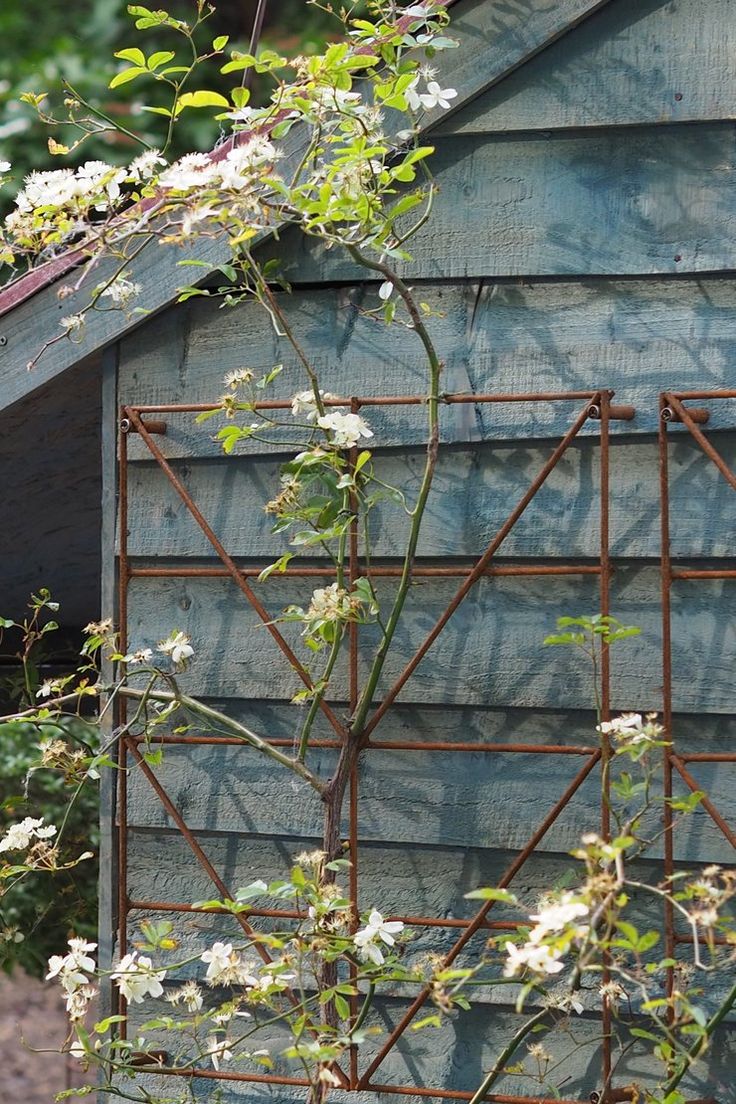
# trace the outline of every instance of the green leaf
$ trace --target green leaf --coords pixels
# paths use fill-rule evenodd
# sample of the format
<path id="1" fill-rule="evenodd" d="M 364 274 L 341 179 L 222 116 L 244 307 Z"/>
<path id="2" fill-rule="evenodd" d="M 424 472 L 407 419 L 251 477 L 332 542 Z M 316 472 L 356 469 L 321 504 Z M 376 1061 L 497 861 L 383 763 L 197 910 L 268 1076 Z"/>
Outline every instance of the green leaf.
<path id="1" fill-rule="evenodd" d="M 217 37 L 213 40 L 212 45 L 213 50 L 218 52 L 224 49 L 227 44 L 229 40 L 229 35 L 222 35 Z"/>
<path id="2" fill-rule="evenodd" d="M 628 1030 L 630 1030 L 630 1034 L 638 1038 L 640 1038 L 657 1043 L 660 1043 L 660 1038 L 652 1033 L 644 1029 L 636 1027 L 633 1027 Z"/>
<path id="3" fill-rule="evenodd" d="M 233 72 L 238 71 L 252 67 L 256 62 L 256 58 L 250 54 L 234 54 L 232 60 L 221 67 L 221 73 L 226 74 Z"/>
<path id="4" fill-rule="evenodd" d="M 94 1024 L 94 1032 L 98 1034 L 105 1034 L 113 1024 L 123 1022 L 128 1018 L 123 1015 L 112 1015 Z"/>
<path id="5" fill-rule="evenodd" d="M 177 105 L 177 114 L 182 110 L 189 108 L 223 107 L 229 109 L 231 103 L 220 93 L 209 90 L 199 90 L 194 92 L 184 93 L 180 96 Z"/>
<path id="6" fill-rule="evenodd" d="M 284 573 L 290 560 L 294 558 L 295 553 L 287 552 L 277 560 L 262 570 L 258 576 L 258 582 L 264 582 L 275 572 Z"/>
<path id="7" fill-rule="evenodd" d="M 113 77 L 109 84 L 109 88 L 114 89 L 133 80 L 142 74 L 147 73 L 147 69 L 141 67 L 135 66 L 124 70 Z"/>
<path id="8" fill-rule="evenodd" d="M 146 63 L 145 56 L 142 50 L 136 47 L 128 48 L 115 52 L 114 57 L 131 62 L 134 66 L 144 67 Z"/>
<path id="9" fill-rule="evenodd" d="M 169 108 L 142 105 L 141 110 L 160 115 L 169 118 L 171 117 L 172 113 Z"/>
<path id="10" fill-rule="evenodd" d="M 441 1028 L 441 1019 L 439 1014 L 432 1014 L 418 1021 L 414 1021 L 410 1026 L 411 1031 L 418 1031 L 429 1026 L 437 1028 Z"/>
<path id="11" fill-rule="evenodd" d="M 341 995 L 336 993 L 334 996 L 334 1003 L 337 1013 L 341 1020 L 348 1020 L 350 1016 L 350 1006 L 348 1001 Z"/>
<path id="12" fill-rule="evenodd" d="M 162 65 L 170 61 L 175 57 L 175 53 L 172 51 L 158 51 L 150 55 L 147 61 L 148 68 L 153 71 Z"/>
<path id="13" fill-rule="evenodd" d="M 517 900 L 515 896 L 507 890 L 491 887 L 486 887 L 474 890 L 464 895 L 466 899 L 476 900 L 499 901 L 512 904 L 516 904 Z"/>
<path id="14" fill-rule="evenodd" d="M 237 87 L 232 89 L 231 94 L 232 104 L 239 109 L 245 107 L 248 103 L 250 99 L 250 92 L 247 88 Z"/>

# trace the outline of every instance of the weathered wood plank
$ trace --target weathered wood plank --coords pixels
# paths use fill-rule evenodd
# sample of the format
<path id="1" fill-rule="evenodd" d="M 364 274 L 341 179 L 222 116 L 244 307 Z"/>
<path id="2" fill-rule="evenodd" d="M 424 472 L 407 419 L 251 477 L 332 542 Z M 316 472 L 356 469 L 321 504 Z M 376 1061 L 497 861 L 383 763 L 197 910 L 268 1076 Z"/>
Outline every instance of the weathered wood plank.
<path id="1" fill-rule="evenodd" d="M 587 578 L 484 579 L 470 592 L 403 691 L 403 701 L 530 707 L 586 708 L 590 700 L 590 683 L 577 658 L 564 649 L 546 649 L 541 642 L 561 613 L 597 610 L 597 579 Z M 191 634 L 198 654 L 182 683 L 193 692 L 226 697 L 288 698 L 299 686 L 295 675 L 230 579 L 133 579 L 130 598 L 130 646 L 156 642 L 176 627 Z M 678 583 L 673 593 L 674 707 L 683 711 L 730 712 L 733 708 L 732 668 L 736 628 L 736 590 L 730 582 Z M 647 710 L 661 708 L 660 601 L 659 571 L 654 567 L 635 568 L 619 565 L 612 586 L 612 609 L 625 623 L 641 625 L 642 633 L 614 656 L 614 702 L 617 707 Z M 395 677 L 446 607 L 459 583 L 448 578 L 416 581 L 384 672 L 383 688 Z M 290 603 L 305 604 L 311 593 L 310 580 L 271 580 L 259 591 L 272 617 Z M 361 678 L 375 635 L 375 626 L 361 628 Z M 295 624 L 282 625 L 285 637 L 307 658 Z M 345 672 L 339 668 L 333 684 L 335 698 L 346 699 Z M 393 584 L 382 579 L 377 590 L 385 605 Z M 693 654 L 700 658 L 693 669 Z"/>
<path id="2" fill-rule="evenodd" d="M 582 282 L 420 286 L 417 293 L 435 312 L 428 326 L 444 363 L 443 389 L 465 393 L 525 393 L 610 387 L 617 391 L 617 401 L 636 405 L 636 420 L 611 427 L 614 433 L 657 432 L 658 394 L 664 389 L 720 388 L 733 386 L 731 366 L 736 358 L 736 286 L 731 279 L 710 278 L 698 280 L 615 281 L 602 279 Z M 217 402 L 226 372 L 248 366 L 263 372 L 279 362 L 287 366 L 268 393 L 286 399 L 306 385 L 285 343 L 278 340 L 264 311 L 252 302 L 224 312 L 213 302 L 196 300 L 165 313 L 157 323 L 122 343 L 120 401 L 136 404 Z M 387 341 L 384 329 L 362 316 L 356 308 L 376 306 L 378 285 L 301 291 L 282 301 L 291 325 L 316 365 L 324 388 L 335 394 L 425 394 L 426 374 L 417 337 L 403 327 L 394 326 Z M 445 436 L 455 441 L 559 436 L 570 423 L 571 403 L 442 409 Z M 170 415 L 167 437 L 156 440 L 168 456 L 201 455 L 211 427 L 194 426 L 192 416 Z M 421 419 L 417 412 L 382 413 L 372 410 L 364 412 L 385 441 L 411 441 Z M 713 402 L 711 428 L 734 427 L 734 404 Z M 143 455 L 141 442 L 130 441 L 131 456 Z"/>
<path id="3" fill-rule="evenodd" d="M 362 758 L 359 774 L 359 837 L 370 842 L 387 840 L 410 847 L 459 846 L 470 841 L 476 847 L 520 850 L 586 762 L 577 756 L 367 750 Z M 167 747 L 163 763 L 155 772 L 193 831 L 319 837 L 324 812 L 318 795 L 264 759 L 242 748 Z M 581 832 L 595 830 L 600 820 L 600 778 L 597 770 L 583 783 L 538 847 L 539 853 L 568 851 L 578 845 Z M 734 850 L 705 811 L 700 810 L 677 828 L 676 855 L 683 862 L 734 862 Z M 173 826 L 146 779 L 136 772 L 130 778 L 129 820 L 133 825 L 159 829 Z M 697 764 L 693 773 L 727 820 L 733 824 L 730 803 L 736 768 L 729 764 Z M 334 768 L 334 754 L 315 748 L 310 760 L 314 769 L 327 778 Z M 687 793 L 684 783 L 676 782 L 676 793 Z"/>
<path id="4" fill-rule="evenodd" d="M 70 370 L 64 389 L 48 387 L 0 418 L 0 474 L 3 490 L 0 499 L 0 612 L 12 618 L 23 616 L 31 593 L 46 585 L 61 604 L 61 618 L 65 626 L 83 625 L 99 616 L 100 538 L 100 366 L 96 363 Z"/>
<path id="5" fill-rule="evenodd" d="M 420 557 L 475 558 L 485 549 L 552 453 L 552 441 L 542 446 L 486 443 L 441 450 L 419 546 Z M 592 439 L 570 446 L 502 545 L 498 554 L 508 557 L 598 558 L 600 545 L 600 448 Z M 173 468 L 232 556 L 268 563 L 289 548 L 285 534 L 272 535 L 273 517 L 264 512 L 264 505 L 279 491 L 279 461 L 271 458 L 231 458 L 177 462 Z M 733 557 L 732 533 L 736 522 L 736 495 L 692 438 L 674 434 L 671 450 L 671 549 L 673 556 Z M 129 554 L 138 557 L 163 557 L 167 560 L 213 557 L 212 547 L 158 464 L 132 464 L 129 473 Z M 659 556 L 659 516 L 658 449 L 656 441 L 623 441 L 611 451 L 611 554 L 631 558 Z M 405 512 L 396 505 L 381 502 L 372 513 L 372 557 L 402 555 L 409 525 Z M 424 450 L 374 457 L 378 478 L 402 490 L 411 504 L 417 497 L 424 464 Z M 722 456 L 736 471 L 736 434 L 721 433 L 714 440 Z"/>
<path id="6" fill-rule="evenodd" d="M 479 1005 L 443 1022 L 442 1027 L 404 1034 L 381 1066 L 375 1080 L 378 1084 L 433 1087 L 473 1093 L 521 1022 L 510 1010 Z M 583 1100 L 599 1085 L 600 1025 L 594 1017 L 575 1017 L 575 1023 L 567 1021 L 543 1037 L 545 1048 L 560 1059 L 559 1074 L 548 1077 L 563 1099 Z M 707 1071 L 699 1069 L 684 1088 L 694 1100 L 693 1092 L 716 1091 L 725 1093 L 716 1099 L 727 1101 L 731 1062 L 736 1052 L 736 1036 L 726 1028 L 719 1037 L 709 1058 Z M 379 1031 L 361 1046 L 361 1070 L 366 1066 L 406 1010 L 406 1001 L 378 996 L 374 1013 L 367 1022 Z M 224 1104 L 247 1099 L 277 1104 L 294 1104 L 303 1099 L 299 1091 L 226 1082 L 222 1087 Z M 534 1060 L 522 1048 L 515 1057 L 524 1061 L 525 1076 L 510 1074 L 499 1079 L 493 1090 L 518 1098 L 520 1092 L 535 1101 L 540 1089 Z M 645 1048 L 636 1048 L 621 1057 L 617 1070 L 627 1084 L 634 1078 L 639 1086 L 652 1085 L 653 1066 L 648 1062 Z M 336 1090 L 334 1099 L 342 1104 L 373 1104 L 390 1099 L 379 1094 L 343 1094 Z M 175 1080 L 147 1075 L 146 1086 L 165 1096 L 174 1092 Z M 191 1081 L 191 1091 L 200 1092 L 205 1100 L 212 1087 L 211 1080 Z M 286 1064 L 279 1058 L 277 1066 L 282 1075 L 295 1072 L 293 1063 Z M 283 1044 L 280 1034 L 266 1037 L 276 1053 Z M 171 1048 L 181 1049 L 180 1039 L 170 1039 Z M 138 1011 L 139 1022 L 146 1014 Z"/>
<path id="7" fill-rule="evenodd" d="M 705 5 L 695 0 L 618 0 L 529 62 L 434 129 L 434 134 L 512 131 L 732 119 L 736 113 L 736 79 L 731 61 L 736 45 L 736 34 L 729 0 L 712 0 Z"/>
<path id="8" fill-rule="evenodd" d="M 117 416 L 116 394 L 118 349 L 114 347 L 102 354 L 100 370 L 102 418 L 100 448 L 101 494 L 101 525 L 98 532 L 101 563 L 101 575 L 99 615 L 112 618 L 117 622 L 116 609 L 115 511 L 117 483 L 115 443 Z M 115 922 L 118 881 L 116 857 L 116 807 L 117 771 L 105 770 L 100 774 L 99 797 L 98 962 L 103 970 L 110 970 L 113 959 L 113 926 Z M 112 984 L 107 980 L 100 985 L 99 997 L 100 1015 L 109 1015 L 113 1013 Z M 114 722 L 111 710 L 101 721 L 101 743 L 106 744 L 112 739 Z M 103 670 L 105 680 L 109 680 L 112 673 L 112 664 L 107 662 Z"/>
<path id="9" fill-rule="evenodd" d="M 512 1011 L 478 1006 L 456 1018 L 447 1019 L 441 1028 L 408 1033 L 399 1042 L 380 1069 L 380 1082 L 387 1084 L 446 1088 L 466 1092 L 475 1090 L 519 1024 Z M 595 1051 L 600 1045 L 600 1027 L 593 1020 L 581 1019 L 574 1024 L 578 1046 L 556 1032 L 544 1041 L 547 1047 L 563 1047 L 562 1053 L 573 1051 L 565 1065 L 565 1087 L 571 1095 L 568 1099 L 584 1099 L 582 1092 L 597 1083 L 590 1067 L 595 1061 Z M 406 1008 L 406 1001 L 378 998 L 375 1011 L 368 1022 L 379 1034 L 369 1037 L 361 1048 L 361 1069 L 377 1051 Z M 223 1085 L 223 1101 L 257 1100 L 274 1104 L 294 1104 L 304 1098 L 298 1091 L 233 1083 Z M 343 1104 L 375 1104 L 390 1098 L 376 1094 L 345 1095 L 336 1091 L 335 1100 Z M 164 1096 L 174 1092 L 174 1081 L 170 1078 L 155 1079 L 152 1074 L 144 1083 Z M 498 1082 L 498 1092 L 519 1094 L 519 1076 L 509 1075 Z M 206 1099 L 213 1082 L 193 1079 L 190 1087 Z M 277 1059 L 277 1070 L 293 1077 L 297 1071 L 294 1064 Z M 281 1039 L 275 1032 L 270 1041 L 277 1055 Z M 171 1039 L 171 1044 L 179 1048 L 180 1042 Z M 531 1080 L 532 1092 L 539 1086 Z"/>
<path id="10" fill-rule="evenodd" d="M 736 257 L 734 133 L 730 123 L 652 128 L 627 128 L 511 137 L 467 134 L 439 139 L 431 165 L 440 189 L 430 219 L 411 241 L 412 260 L 399 266 L 406 279 L 464 277 L 673 274 L 732 270 Z M 284 273 L 294 283 L 356 279 L 356 267 L 334 252 L 325 253 L 315 243 L 286 232 L 278 251 L 266 244 L 262 255 L 284 259 Z"/>
<path id="11" fill-rule="evenodd" d="M 479 886 L 495 885 L 515 856 L 515 852 L 443 845 L 422 851 L 409 850 L 398 844 L 363 842 L 359 853 L 359 904 L 361 912 L 375 907 L 387 914 L 462 919 L 473 917 L 478 905 L 464 899 L 464 894 Z M 129 893 L 132 900 L 163 901 L 186 904 L 212 897 L 212 885 L 204 871 L 198 866 L 180 832 L 163 830 L 135 830 L 131 831 Z M 231 888 L 247 885 L 257 879 L 272 880 L 287 876 L 296 856 L 311 844 L 308 840 L 295 838 L 203 833 L 199 838 L 212 862 Z M 576 864 L 569 856 L 550 853 L 533 856 L 514 880 L 514 892 L 530 913 L 550 881 L 571 876 Z M 162 852 L 166 855 L 165 867 L 159 863 Z"/>

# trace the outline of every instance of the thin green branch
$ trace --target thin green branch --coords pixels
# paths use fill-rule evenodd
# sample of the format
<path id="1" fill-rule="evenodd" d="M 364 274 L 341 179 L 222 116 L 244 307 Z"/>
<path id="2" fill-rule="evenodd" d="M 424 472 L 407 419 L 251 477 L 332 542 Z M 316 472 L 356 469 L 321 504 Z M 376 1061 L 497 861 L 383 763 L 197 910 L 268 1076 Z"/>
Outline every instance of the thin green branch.
<path id="1" fill-rule="evenodd" d="M 150 691 L 147 696 L 152 700 L 167 703 L 177 703 L 189 712 L 215 722 L 231 732 L 259 752 L 295 773 L 322 795 L 325 788 L 324 782 L 301 762 L 285 754 L 240 723 L 217 710 L 185 694 L 160 691 Z M 124 696 L 140 700 L 147 692 L 129 687 L 122 687 L 119 692 Z"/>

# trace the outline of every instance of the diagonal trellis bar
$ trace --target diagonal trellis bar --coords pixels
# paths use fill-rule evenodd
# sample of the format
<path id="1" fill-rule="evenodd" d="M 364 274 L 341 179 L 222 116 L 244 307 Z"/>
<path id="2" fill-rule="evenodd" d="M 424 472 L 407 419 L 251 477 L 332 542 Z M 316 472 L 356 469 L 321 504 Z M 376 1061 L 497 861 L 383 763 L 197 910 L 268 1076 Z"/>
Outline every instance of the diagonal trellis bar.
<path id="1" fill-rule="evenodd" d="M 212 864 L 178 809 L 134 742 L 130 738 L 126 738 L 127 747 L 134 760 L 143 773 L 165 809 L 177 826 L 197 860 L 223 898 L 233 900 L 233 895 Z M 258 939 L 255 931 L 242 913 L 237 913 L 233 916 L 244 932 L 254 943 L 256 951 L 266 966 L 274 962 L 267 950 Z M 336 1062 L 333 1067 L 345 1087 L 349 1080 Z M 299 1000 L 290 988 L 285 995 L 295 1007 L 299 1005 Z"/>
<path id="2" fill-rule="evenodd" d="M 445 617 L 442 628 L 472 586 L 481 576 L 599 575 L 601 612 L 607 612 L 610 568 L 608 548 L 608 446 L 609 416 L 628 420 L 633 414 L 633 407 L 611 407 L 612 392 L 604 391 L 571 392 L 500 395 L 443 395 L 444 403 L 558 402 L 585 399 L 585 407 L 479 561 L 468 566 L 438 567 L 416 566 L 416 576 L 456 576 L 464 578 L 462 596 Z M 491 566 L 491 560 L 500 545 L 588 418 L 600 418 L 601 508 L 601 547 L 598 565 L 576 564 Z M 508 867 L 501 884 L 508 885 L 589 774 L 601 760 L 601 748 L 577 746 L 436 741 L 368 741 L 366 750 L 474 751 L 582 755 L 588 760 L 515 861 Z M 200 576 L 215 575 L 232 577 L 242 591 L 245 577 L 258 575 L 258 568 L 240 569 L 228 555 L 201 513 L 195 519 L 221 560 L 222 568 L 157 567 L 149 568 L 129 565 L 123 531 L 120 549 L 121 599 L 120 622 L 125 625 L 128 579 L 138 575 Z M 183 413 L 215 409 L 212 404 L 125 407 L 124 412 L 141 435 L 147 447 L 189 509 L 188 494 L 148 432 L 142 414 Z M 492 901 L 470 920 L 418 916 L 395 917 L 409 924 L 463 929 L 459 941 L 449 952 L 453 959 L 479 929 L 515 930 L 522 921 L 489 921 L 488 914 Z M 329 400 L 330 405 L 371 406 L 396 405 L 424 405 L 424 396 L 386 396 Z M 464 1100 L 473 1095 L 448 1089 L 369 1085 L 372 1090 Z M 353 581 L 361 571 L 392 577 L 398 570 L 380 565 L 363 565 L 358 554 L 357 533 L 351 532 L 349 570 Z M 242 1073 L 223 1075 L 211 1071 L 185 1070 L 185 1074 L 208 1076 L 225 1080 L 301 1084 L 301 1079 Z M 349 639 L 349 706 L 354 709 L 358 693 L 358 626 L 352 627 Z M 356 769 L 350 781 L 349 836 L 352 856 L 358 856 L 358 782 Z M 191 906 L 167 902 L 128 901 L 123 885 L 121 892 L 121 919 L 131 907 L 153 910 L 191 911 Z M 241 744 L 240 740 L 211 736 L 165 735 L 160 742 L 175 744 Z M 366 1075 L 359 1078 L 356 1049 L 350 1052 L 350 1078 L 341 1073 L 345 1085 L 354 1090 L 365 1086 Z M 127 482 L 124 434 L 121 443 L 121 531 L 127 512 Z M 334 574 L 334 568 L 289 568 L 285 574 L 299 576 Z M 358 863 L 351 873 L 350 897 L 354 914 L 358 912 Z M 531 1104 L 530 1098 L 490 1093 L 487 1099 L 512 1104 Z M 339 747 L 346 731 L 340 725 L 339 740 L 316 740 L 314 746 Z M 267 409 L 287 408 L 290 402 L 269 399 L 257 405 Z M 123 816 L 126 799 L 124 781 L 121 777 L 121 837 L 126 834 Z M 288 910 L 252 910 L 254 915 L 287 917 Z M 123 837 L 120 848 L 121 874 L 127 870 L 127 853 Z M 121 756 L 141 741 L 133 737 L 122 742 Z M 604 1039 L 604 1069 L 610 1069 L 610 1052 Z M 272 744 L 292 744 L 275 738 Z M 604 686 L 604 706 L 609 691 Z"/>
<path id="3" fill-rule="evenodd" d="M 272 619 L 204 517 L 154 441 L 137 411 L 131 407 L 125 407 L 124 410 L 144 442 L 188 510 L 221 560 L 230 576 L 245 596 L 266 627 L 281 651 L 307 687 L 311 690 L 313 686 L 310 676 L 298 659 L 290 646 L 273 623 Z M 321 699 L 320 706 L 338 735 L 344 736 L 345 729 L 327 702 Z"/>
<path id="4" fill-rule="evenodd" d="M 670 878 L 675 872 L 674 835 L 675 824 L 672 807 L 674 772 L 678 774 L 693 793 L 701 789 L 685 764 L 689 761 L 718 762 L 736 764 L 736 753 L 707 753 L 685 756 L 678 754 L 673 721 L 672 616 L 672 586 L 676 580 L 736 580 L 736 571 L 732 569 L 673 569 L 670 534 L 670 492 L 668 427 L 673 421 L 682 424 L 707 458 L 721 474 L 732 489 L 736 490 L 736 475 L 700 428 L 709 419 L 709 410 L 701 408 L 687 408 L 685 401 L 736 399 L 736 390 L 661 392 L 659 404 L 660 415 L 658 440 L 660 477 L 662 660 L 663 684 L 663 723 L 668 744 L 663 750 L 664 788 L 664 874 Z M 712 800 L 707 795 L 701 798 L 700 804 L 730 844 L 736 851 L 736 835 Z M 667 955 L 674 960 L 676 944 L 687 941 L 676 934 L 673 908 L 670 902 L 665 902 L 665 934 Z M 667 970 L 667 993 L 671 995 L 675 982 L 674 967 Z"/>
<path id="5" fill-rule="evenodd" d="M 600 750 L 596 750 L 585 765 L 575 776 L 561 796 L 499 880 L 498 887 L 502 889 L 507 888 L 588 776 L 601 758 Z M 430 996 L 431 989 L 427 985 L 416 998 L 363 1074 L 357 1085 L 357 1089 L 373 1089 L 371 1078 Z M 479 929 L 496 902 L 492 900 L 487 902 L 479 909 L 474 918 L 443 959 L 443 968 L 448 968 Z"/>
<path id="6" fill-rule="evenodd" d="M 590 416 L 591 406 L 600 402 L 600 393 L 596 393 L 585 406 L 489 545 L 413 656 L 389 690 L 366 726 L 365 733 L 370 736 L 427 653 L 470 591 L 482 576 L 501 545 L 513 528 Z"/>

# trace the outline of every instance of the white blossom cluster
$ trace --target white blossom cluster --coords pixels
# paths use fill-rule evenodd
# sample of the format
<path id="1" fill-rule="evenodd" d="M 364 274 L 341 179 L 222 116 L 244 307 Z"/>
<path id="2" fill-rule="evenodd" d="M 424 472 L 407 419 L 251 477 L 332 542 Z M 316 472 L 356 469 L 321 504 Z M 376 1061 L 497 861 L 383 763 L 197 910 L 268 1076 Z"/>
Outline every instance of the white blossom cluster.
<path id="1" fill-rule="evenodd" d="M 332 444 L 339 448 L 351 448 L 357 445 L 361 438 L 369 439 L 374 435 L 368 424 L 360 415 L 336 409 L 328 410 L 322 415 L 318 408 L 314 391 L 310 389 L 295 394 L 291 403 L 291 412 L 294 417 L 303 417 L 308 423 L 317 425 L 329 435 Z M 331 401 L 335 396 L 319 389 L 320 398 Z"/>
<path id="2" fill-rule="evenodd" d="M 112 978 L 127 1001 L 133 1003 L 142 1003 L 146 996 L 159 997 L 163 994 L 163 987 L 161 983 L 166 975 L 166 970 L 158 970 L 154 968 L 152 961 L 149 957 L 141 955 L 134 951 L 124 956 L 112 974 Z"/>
<path id="3" fill-rule="evenodd" d="M 564 967 L 562 959 L 569 949 L 573 941 L 583 939 L 589 931 L 588 925 L 579 922 L 589 915 L 589 906 L 570 893 L 566 893 L 529 918 L 536 923 L 524 944 L 517 945 L 509 941 L 505 946 L 507 960 L 504 969 L 504 977 L 513 977 L 525 968 L 540 974 L 558 974 Z M 557 941 L 549 942 L 550 937 L 561 937 Z"/>
<path id="4" fill-rule="evenodd" d="M 88 975 L 93 973 L 96 967 L 95 961 L 90 954 L 97 948 L 97 943 L 91 943 L 79 938 L 72 938 L 68 941 L 69 951 L 65 956 L 53 955 L 48 962 L 49 969 L 46 977 L 47 981 L 58 977 L 66 1004 L 67 1013 L 72 1021 L 81 1020 L 86 1013 L 89 1003 L 97 994 Z"/>
<path id="5" fill-rule="evenodd" d="M 661 742 L 664 732 L 663 727 L 656 722 L 657 714 L 647 714 L 644 719 L 640 713 L 627 713 L 608 721 L 601 722 L 597 727 L 597 731 L 603 735 L 612 736 L 621 746 L 638 747 L 643 747 Z"/>
<path id="6" fill-rule="evenodd" d="M 185 155 L 162 173 L 159 178 L 159 186 L 179 192 L 185 192 L 191 189 L 216 187 L 228 191 L 240 192 L 253 183 L 254 174 L 258 174 L 281 155 L 269 138 L 261 135 L 254 135 L 245 142 L 230 149 L 224 157 L 218 160 L 205 153 L 194 153 Z"/>
<path id="7" fill-rule="evenodd" d="M 57 829 L 53 824 L 45 825 L 43 817 L 39 818 L 27 817 L 22 821 L 9 827 L 0 842 L 0 852 L 26 850 L 34 840 L 42 840 L 52 838 L 56 833 Z"/>

